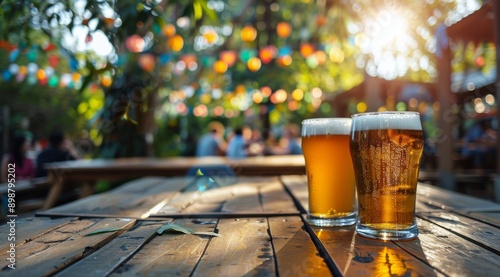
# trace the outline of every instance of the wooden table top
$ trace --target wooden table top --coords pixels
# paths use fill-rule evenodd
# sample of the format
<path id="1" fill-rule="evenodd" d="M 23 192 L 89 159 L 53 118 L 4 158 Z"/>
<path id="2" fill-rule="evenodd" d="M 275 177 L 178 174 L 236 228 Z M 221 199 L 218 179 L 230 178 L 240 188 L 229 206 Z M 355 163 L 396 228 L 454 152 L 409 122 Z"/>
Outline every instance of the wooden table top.
<path id="1" fill-rule="evenodd" d="M 275 176 L 279 175 L 300 174 L 305 174 L 305 162 L 302 155 L 275 155 L 271 156 L 255 156 L 242 159 L 230 159 L 226 157 L 181 157 L 159 158 L 146 158 L 142 157 L 132 158 L 106 159 L 91 159 L 50 163 L 45 166 L 47 170 L 65 178 L 71 178 L 81 180 L 101 178 L 110 179 L 123 178 L 135 178 L 147 176 L 182 176 L 187 174 L 191 171 L 200 168 L 225 167 L 236 175 L 270 175 Z"/>
<path id="2" fill-rule="evenodd" d="M 239 177 L 223 185 L 213 184 L 205 179 L 187 178 L 146 177 L 131 181 L 109 192 L 90 196 L 68 204 L 37 213 L 37 217 L 20 219 L 16 223 L 15 270 L 9 269 L 9 261 L 5 256 L 10 246 L 7 240 L 1 239 L 0 275 L 17 276 L 151 276 L 239 276 L 246 275 L 307 276 L 496 276 L 500 270 L 500 204 L 456 193 L 420 183 L 417 192 L 417 222 L 420 234 L 416 240 L 398 242 L 389 242 L 364 238 L 354 233 L 354 226 L 325 228 L 310 226 L 304 220 L 308 207 L 306 178 L 302 174 L 277 177 Z M 168 223 L 171 230 L 159 235 L 157 230 Z M 10 225 L 1 225 L 0 234 L 8 234 Z"/>

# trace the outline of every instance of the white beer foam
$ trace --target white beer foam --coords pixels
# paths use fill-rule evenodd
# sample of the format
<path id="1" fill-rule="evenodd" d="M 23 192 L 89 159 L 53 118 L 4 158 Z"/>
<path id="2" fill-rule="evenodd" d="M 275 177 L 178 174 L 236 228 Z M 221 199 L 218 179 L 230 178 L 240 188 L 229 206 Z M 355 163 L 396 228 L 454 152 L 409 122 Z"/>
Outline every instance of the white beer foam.
<path id="1" fill-rule="evenodd" d="M 327 135 L 349 135 L 351 130 L 352 118 L 314 118 L 312 119 L 307 119 L 302 121 L 302 136 Z"/>
<path id="2" fill-rule="evenodd" d="M 416 112 L 375 112 L 371 113 L 366 113 L 356 114 L 352 116 L 353 120 L 353 124 L 354 128 L 358 131 L 386 129 L 416 130 L 422 130 L 420 118 L 420 114 Z"/>

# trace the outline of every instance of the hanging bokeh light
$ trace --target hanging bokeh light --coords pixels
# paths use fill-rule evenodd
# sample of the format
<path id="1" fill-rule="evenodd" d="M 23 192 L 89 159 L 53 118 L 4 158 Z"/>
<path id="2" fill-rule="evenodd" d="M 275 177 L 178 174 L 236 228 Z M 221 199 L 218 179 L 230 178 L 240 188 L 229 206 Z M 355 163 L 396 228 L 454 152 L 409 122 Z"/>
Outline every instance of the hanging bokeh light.
<path id="1" fill-rule="evenodd" d="M 301 55 L 305 58 L 309 57 L 314 51 L 315 49 L 313 45 L 309 43 L 302 43 L 300 47 L 300 51 Z"/>
<path id="2" fill-rule="evenodd" d="M 360 103 L 356 104 L 356 112 L 361 113 L 365 113 L 368 108 L 368 107 L 365 102 L 358 102 Z"/>
<path id="3" fill-rule="evenodd" d="M 219 117 L 223 115 L 224 113 L 224 108 L 221 106 L 217 106 L 213 109 L 212 113 L 214 116 Z"/>
<path id="4" fill-rule="evenodd" d="M 17 73 L 24 75 L 26 75 L 28 71 L 28 70 L 27 66 L 23 65 L 22 64 L 19 68 L 19 72 Z"/>
<path id="5" fill-rule="evenodd" d="M 155 68 L 155 58 L 153 54 L 148 54 L 143 54 L 139 56 L 138 61 L 139 66 L 145 71 L 148 72 L 152 72 Z"/>
<path id="6" fill-rule="evenodd" d="M 304 93 L 302 89 L 295 89 L 292 93 L 292 97 L 295 101 L 299 101 L 298 102 L 302 100 L 304 96 Z"/>
<path id="7" fill-rule="evenodd" d="M 344 52 L 341 48 L 337 47 L 333 47 L 330 49 L 329 56 L 330 60 L 335 63 L 342 63 L 344 60 L 345 56 Z"/>
<path id="8" fill-rule="evenodd" d="M 292 57 L 288 55 L 284 55 L 286 56 L 281 56 L 276 59 L 276 62 L 279 66 L 284 67 L 291 65 L 293 60 L 292 61 Z"/>
<path id="9" fill-rule="evenodd" d="M 264 98 L 263 93 L 259 91 L 255 91 L 253 94 L 252 98 L 254 102 L 254 103 L 258 104 L 262 103 L 262 102 Z"/>
<path id="10" fill-rule="evenodd" d="M 102 75 L 101 84 L 105 87 L 110 87 L 112 83 L 112 79 L 111 76 L 105 75 L 103 77 Z"/>
<path id="11" fill-rule="evenodd" d="M 27 72 L 29 75 L 33 75 L 37 72 L 38 68 L 38 65 L 34 63 L 29 63 L 27 67 Z"/>
<path id="12" fill-rule="evenodd" d="M 227 50 L 225 51 L 221 51 L 219 55 L 220 60 L 224 61 L 227 65 L 228 67 L 232 67 L 236 61 L 237 59 L 237 55 L 236 51 L 231 50 Z"/>
<path id="13" fill-rule="evenodd" d="M 287 22 L 279 22 L 276 27 L 276 31 L 278 36 L 282 38 L 286 38 L 289 37 L 292 31 L 292 26 Z"/>
<path id="14" fill-rule="evenodd" d="M 485 58 L 483 56 L 479 56 L 475 58 L 474 63 L 475 61 L 476 66 L 481 67 L 485 65 Z"/>
<path id="15" fill-rule="evenodd" d="M 55 87 L 57 86 L 59 82 L 59 78 L 55 75 L 54 75 L 50 77 L 48 81 L 48 85 L 51 87 Z"/>
<path id="16" fill-rule="evenodd" d="M 177 52 L 178 52 L 183 48 L 184 44 L 184 39 L 179 35 L 175 35 L 169 39 L 169 45 L 172 51 Z"/>
<path id="17" fill-rule="evenodd" d="M 172 24 L 166 24 L 162 29 L 162 34 L 167 37 L 171 37 L 175 35 L 176 33 L 176 29 L 174 25 Z"/>
<path id="18" fill-rule="evenodd" d="M 145 46 L 145 42 L 143 38 L 140 36 L 136 34 L 133 35 L 127 38 L 125 44 L 127 49 L 132 52 L 137 53 L 143 51 Z"/>
<path id="19" fill-rule="evenodd" d="M 216 31 L 212 29 L 208 29 L 210 30 L 205 31 L 202 35 L 206 42 L 210 45 L 214 44 L 217 40 L 218 39 L 218 35 Z"/>
<path id="20" fill-rule="evenodd" d="M 241 37 L 242 41 L 247 42 L 251 42 L 255 40 L 257 35 L 257 31 L 256 30 L 253 26 L 248 25 L 244 27 L 243 27 L 241 31 Z"/>
<path id="21" fill-rule="evenodd" d="M 37 79 L 40 81 L 46 78 L 46 76 L 47 78 L 46 73 L 44 69 L 38 69 L 37 73 L 36 74 Z"/>
<path id="22" fill-rule="evenodd" d="M 274 102 L 272 103 L 277 104 L 282 103 L 286 101 L 288 97 L 288 95 L 286 91 L 282 89 L 278 89 L 271 97 L 271 102 Z"/>
<path id="23" fill-rule="evenodd" d="M 261 67 L 261 60 L 259 58 L 255 57 L 252 58 L 248 60 L 250 61 L 247 62 L 247 66 L 250 71 L 254 72 L 258 71 Z"/>
<path id="24" fill-rule="evenodd" d="M 58 65 L 60 60 L 59 56 L 55 55 L 50 55 L 48 58 L 48 62 L 50 66 L 56 68 Z"/>
<path id="25" fill-rule="evenodd" d="M 19 65 L 18 65 L 14 63 L 10 64 L 8 69 L 10 73 L 14 75 L 18 73 L 20 68 Z"/>
<path id="26" fill-rule="evenodd" d="M 213 68 L 216 73 L 221 74 L 225 73 L 227 71 L 228 67 L 227 63 L 226 62 L 221 60 L 217 60 L 213 65 Z"/>
<path id="27" fill-rule="evenodd" d="M 489 94 L 485 96 L 485 102 L 490 105 L 494 105 L 495 103 L 495 96 L 493 94 Z"/>
<path id="28" fill-rule="evenodd" d="M 324 51 L 318 50 L 313 53 L 313 54 L 318 64 L 321 65 L 325 63 L 327 58 L 326 53 Z"/>
<path id="29" fill-rule="evenodd" d="M 80 81 L 81 77 L 81 76 L 80 74 L 75 72 L 75 73 L 72 74 L 72 79 L 74 83 L 76 83 Z"/>
<path id="30" fill-rule="evenodd" d="M 296 111 L 299 107 L 299 103 L 295 101 L 292 101 L 288 102 L 288 109 L 291 111 Z"/>
<path id="31" fill-rule="evenodd" d="M 262 63 L 267 64 L 269 63 L 275 58 L 277 51 L 276 47 L 272 46 L 267 46 L 260 49 L 259 53 L 259 57 Z"/>
<path id="32" fill-rule="evenodd" d="M 264 97 L 270 97 L 270 96 L 272 93 L 272 91 L 270 87 L 266 86 L 265 86 L 261 88 L 261 91 Z"/>
<path id="33" fill-rule="evenodd" d="M 306 64 L 311 68 L 316 68 L 319 64 L 319 63 L 316 56 L 314 55 L 309 55 L 306 59 Z"/>

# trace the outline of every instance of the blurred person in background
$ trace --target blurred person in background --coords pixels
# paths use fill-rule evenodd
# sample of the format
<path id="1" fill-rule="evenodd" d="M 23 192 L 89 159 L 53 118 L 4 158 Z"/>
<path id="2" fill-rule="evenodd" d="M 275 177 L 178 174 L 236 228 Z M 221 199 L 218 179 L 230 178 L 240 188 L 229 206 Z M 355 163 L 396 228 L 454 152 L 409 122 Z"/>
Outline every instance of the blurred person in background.
<path id="1" fill-rule="evenodd" d="M 464 144 L 461 155 L 472 164 L 469 165 L 474 168 L 494 168 L 493 164 L 495 160 L 496 149 L 495 147 L 497 134 L 497 130 L 494 129 L 492 125 L 492 121 L 488 119 L 481 119 L 472 126 L 467 132 L 464 138 Z"/>
<path id="2" fill-rule="evenodd" d="M 196 154 L 197 157 L 210 156 L 221 156 L 225 155 L 227 146 L 224 138 L 225 128 L 223 124 L 217 121 L 209 122 L 209 132 L 201 137 L 197 143 Z"/>
<path id="3" fill-rule="evenodd" d="M 46 163 L 74 160 L 80 159 L 80 156 L 73 146 L 71 140 L 65 138 L 62 131 L 57 130 L 53 131 L 49 137 L 49 146 L 40 152 L 37 157 L 37 162 L 36 177 L 43 177 L 48 175 L 44 167 Z"/>
<path id="4" fill-rule="evenodd" d="M 300 137 L 300 128 L 295 124 L 288 124 L 283 127 L 281 139 L 279 141 L 278 145 L 271 147 L 270 152 L 275 155 L 301 155 L 302 153 Z"/>
<path id="5" fill-rule="evenodd" d="M 245 158 L 249 156 L 248 149 L 247 151 L 248 143 L 248 136 L 247 139 L 244 135 L 244 128 L 240 127 L 236 127 L 233 132 L 229 141 L 227 149 L 227 157 L 235 159 L 240 158 Z"/>
<path id="6" fill-rule="evenodd" d="M 2 159 L 1 172 L 1 183 L 7 182 L 13 176 L 8 176 L 10 171 L 15 170 L 13 172 L 15 180 L 25 180 L 30 179 L 35 177 L 35 166 L 32 160 L 28 158 L 27 154 L 31 146 L 30 140 L 26 135 L 19 134 L 14 137 L 9 153 L 5 154 Z M 13 164 L 13 167 L 8 164 Z"/>

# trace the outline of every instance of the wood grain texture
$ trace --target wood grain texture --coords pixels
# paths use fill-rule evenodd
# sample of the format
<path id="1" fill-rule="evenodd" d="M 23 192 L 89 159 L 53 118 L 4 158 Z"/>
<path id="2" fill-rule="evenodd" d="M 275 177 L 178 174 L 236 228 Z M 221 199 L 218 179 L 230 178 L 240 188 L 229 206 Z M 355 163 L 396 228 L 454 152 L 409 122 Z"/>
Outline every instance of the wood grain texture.
<path id="1" fill-rule="evenodd" d="M 339 268 L 339 270 L 345 274 L 346 271 L 350 264 L 353 257 L 353 253 L 354 239 L 355 233 L 354 226 L 340 227 L 324 228 L 312 226 L 314 232 Z"/>
<path id="2" fill-rule="evenodd" d="M 441 273 L 450 276 L 497 276 L 500 269 L 500 256 L 481 247 L 476 244 L 430 222 L 422 219 L 417 219 L 417 224 L 420 232 L 418 238 L 415 242 L 401 243 L 395 243 L 416 258 L 426 262 Z"/>
<path id="3" fill-rule="evenodd" d="M 160 236 L 156 236 L 142 248 L 129 260 L 114 271 L 110 276 L 189 276 L 196 266 L 205 249 L 206 246 L 209 241 L 219 239 L 205 236 L 183 234 L 167 232 Z M 216 224 L 216 220 L 203 219 L 194 222 L 208 223 L 206 224 L 199 224 L 195 223 L 191 220 L 175 220 L 173 223 L 192 229 L 193 231 L 206 232 L 213 232 Z"/>
<path id="4" fill-rule="evenodd" d="M 58 228 L 54 228 L 48 232 L 45 232 L 40 235 L 37 235 L 35 238 L 16 247 L 16 260 L 21 261 L 29 256 L 37 254 L 67 240 L 79 232 L 83 232 L 92 226 L 96 224 L 96 220 L 75 220 L 63 225 Z M 5 263 L 6 261 L 2 259 L 0 262 L 0 267 L 2 268 L 6 265 Z"/>
<path id="5" fill-rule="evenodd" d="M 76 218 L 67 218 L 55 219 L 35 217 L 27 217 L 29 218 L 16 219 L 15 234 L 15 243 L 18 248 L 25 243 L 34 239 L 52 230 L 62 226 L 69 223 L 73 220 L 76 220 Z M 0 234 L 5 235 L 0 242 L 0 260 L 5 260 L 8 247 L 11 242 L 7 240 L 7 236 L 10 232 L 10 226 L 6 224 L 1 226 L 0 227 Z"/>
<path id="6" fill-rule="evenodd" d="M 308 233 L 303 230 L 303 223 L 299 215 L 294 217 L 284 217 L 268 218 L 269 224 L 278 270 L 280 276 L 332 276 L 332 274 L 324 261 L 320 256 L 315 246 L 311 240 Z"/>
<path id="7" fill-rule="evenodd" d="M 467 212 L 467 216 L 471 217 L 488 224 L 496 226 L 498 228 L 500 228 L 500 212 L 469 212 L 468 214 Z"/>
<path id="8" fill-rule="evenodd" d="M 407 242 L 403 242 L 396 244 L 392 242 L 365 238 L 356 234 L 353 238 L 353 242 L 350 248 L 350 257 L 344 271 L 344 276 L 442 276 L 442 274 L 429 265 L 424 256 L 421 255 L 417 257 L 413 253 L 409 253 L 400 247 L 402 245 L 411 244 L 414 248 L 416 252 L 422 253 L 422 249 L 420 248 L 418 239 Z"/>
<path id="9" fill-rule="evenodd" d="M 56 276 L 60 277 L 65 276 L 71 277 L 86 276 L 106 276 L 110 273 L 142 247 L 151 239 L 157 235 L 156 232 L 165 222 L 154 222 L 140 221 L 132 228 L 84 259 L 79 261 L 60 272 Z"/>
<path id="10" fill-rule="evenodd" d="M 293 175 L 291 176 L 281 176 L 280 179 L 283 184 L 286 188 L 293 196 L 299 209 L 304 213 L 307 213 L 309 206 L 308 200 L 309 198 L 307 182 L 307 177 L 304 175 Z"/>
<path id="11" fill-rule="evenodd" d="M 114 190 L 104 193 L 90 196 L 83 199 L 38 213 L 38 215 L 63 213 L 80 214 L 84 215 L 87 214 L 112 214 L 118 217 L 145 217 L 156 206 L 178 195 L 180 190 L 186 185 L 183 178 L 170 178 L 148 177 L 129 182 Z"/>
<path id="12" fill-rule="evenodd" d="M 476 243 L 500 255 L 500 229 L 467 217 L 458 214 L 447 212 L 438 212 L 434 213 L 421 214 L 418 216 L 459 236 L 463 236 Z"/>
<path id="13" fill-rule="evenodd" d="M 276 275 L 275 262 L 270 238 L 268 232 L 268 226 L 266 218 L 257 218 L 243 219 L 221 219 L 217 226 L 218 231 L 222 237 L 212 238 L 193 275 L 194 276 L 256 276 L 272 276 Z"/>
<path id="14" fill-rule="evenodd" d="M 286 192 L 284 187 L 282 183 L 277 179 L 275 179 L 260 187 L 259 194 L 260 192 L 261 201 L 263 206 L 263 210 L 267 212 L 274 212 L 278 213 L 287 212 L 299 212 L 296 206 L 292 197 Z"/>
<path id="15" fill-rule="evenodd" d="M 93 220 L 78 220 L 65 225 L 23 245 L 17 250 L 19 254 L 17 262 L 19 266 L 15 271 L 16 275 L 21 276 L 45 276 L 53 274 L 59 271 L 78 260 L 90 254 L 107 243 L 134 224 L 135 220 L 101 219 Z M 85 236 L 87 233 L 112 227 L 121 228 L 121 231 L 100 234 L 89 236 Z"/>
<path id="16" fill-rule="evenodd" d="M 425 203 L 429 206 L 434 206 L 442 209 L 449 210 L 476 211 L 500 211 L 500 204 L 474 197 L 429 185 L 419 182 L 417 192 L 417 200 Z"/>

